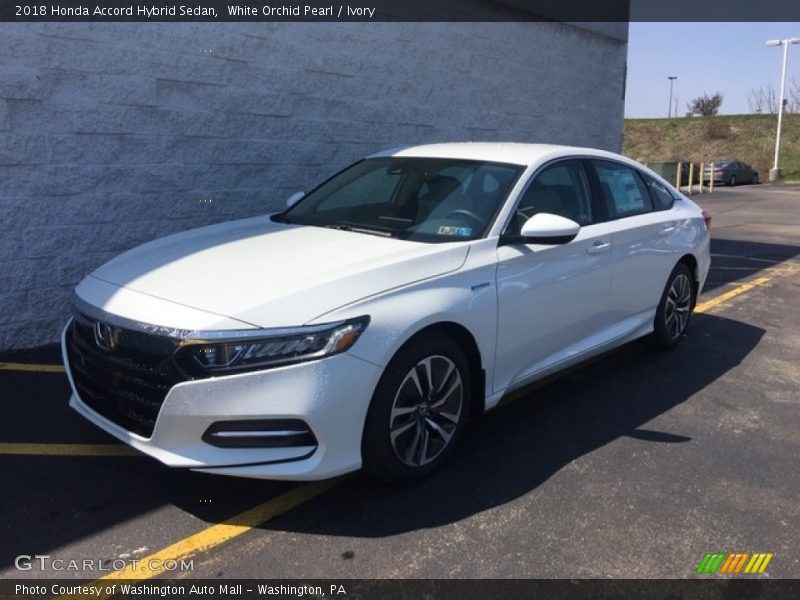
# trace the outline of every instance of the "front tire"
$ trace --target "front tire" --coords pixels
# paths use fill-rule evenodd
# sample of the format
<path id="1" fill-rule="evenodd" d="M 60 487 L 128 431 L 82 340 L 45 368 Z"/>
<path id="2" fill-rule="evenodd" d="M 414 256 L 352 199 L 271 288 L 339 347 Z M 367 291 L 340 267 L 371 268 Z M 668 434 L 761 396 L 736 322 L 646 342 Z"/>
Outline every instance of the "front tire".
<path id="1" fill-rule="evenodd" d="M 469 411 L 471 396 L 471 375 L 466 357 L 460 347 L 451 339 L 439 333 L 429 333 L 415 339 L 400 350 L 387 367 L 374 393 L 366 420 L 362 442 L 362 457 L 365 471 L 389 484 L 408 484 L 424 478 L 439 467 L 450 454 L 463 433 Z"/>
<path id="2" fill-rule="evenodd" d="M 683 263 L 679 263 L 673 270 L 669 277 L 656 312 L 653 337 L 656 343 L 660 348 L 668 350 L 677 346 L 685 336 L 695 301 L 695 288 L 692 271 Z"/>

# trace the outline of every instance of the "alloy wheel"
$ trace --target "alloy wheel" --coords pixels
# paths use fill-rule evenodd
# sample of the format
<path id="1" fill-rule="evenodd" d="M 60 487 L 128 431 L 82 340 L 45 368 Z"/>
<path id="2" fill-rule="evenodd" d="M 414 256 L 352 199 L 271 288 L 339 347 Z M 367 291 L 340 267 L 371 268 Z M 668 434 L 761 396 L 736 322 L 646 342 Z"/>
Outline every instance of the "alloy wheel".
<path id="1" fill-rule="evenodd" d="M 685 331 L 689 318 L 691 310 L 692 292 L 692 285 L 687 274 L 681 273 L 676 276 L 671 285 L 667 295 L 665 306 L 665 324 L 668 335 L 673 339 L 677 339 Z"/>
<path id="2" fill-rule="evenodd" d="M 404 377 L 395 395 L 389 418 L 389 432 L 391 445 L 398 459 L 404 464 L 411 467 L 421 467 L 434 461 L 450 444 L 461 418 L 464 400 L 464 388 L 461 374 L 453 361 L 446 356 L 434 355 L 421 359 Z"/>

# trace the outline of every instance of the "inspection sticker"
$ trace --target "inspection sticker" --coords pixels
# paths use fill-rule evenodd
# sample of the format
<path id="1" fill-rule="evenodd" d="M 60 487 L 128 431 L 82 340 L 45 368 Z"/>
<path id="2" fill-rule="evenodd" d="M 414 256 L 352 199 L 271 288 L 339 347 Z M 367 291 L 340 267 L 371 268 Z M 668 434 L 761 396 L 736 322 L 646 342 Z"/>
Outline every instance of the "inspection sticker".
<path id="1" fill-rule="evenodd" d="M 450 235 L 467 237 L 472 234 L 472 228 L 468 227 L 446 226 L 439 226 L 438 230 L 438 234 L 443 235 Z"/>

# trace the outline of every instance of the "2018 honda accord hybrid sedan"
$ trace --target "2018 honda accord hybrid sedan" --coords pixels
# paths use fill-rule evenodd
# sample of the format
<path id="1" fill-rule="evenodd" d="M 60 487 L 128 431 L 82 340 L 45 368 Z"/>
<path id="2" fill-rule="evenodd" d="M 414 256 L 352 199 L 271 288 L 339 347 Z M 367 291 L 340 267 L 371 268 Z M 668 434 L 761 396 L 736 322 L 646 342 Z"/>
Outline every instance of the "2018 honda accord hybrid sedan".
<path id="1" fill-rule="evenodd" d="M 666 349 L 680 343 L 709 269 L 709 216 L 660 177 L 634 161 L 600 150 L 533 144 L 461 143 L 417 146 L 377 153 L 343 170 L 308 193 L 291 196 L 285 211 L 206 227 L 155 240 L 118 256 L 86 277 L 73 292 L 73 314 L 62 335 L 63 356 L 72 388 L 71 407 L 109 433 L 168 465 L 236 476 L 297 480 L 326 478 L 361 468 L 389 482 L 407 483 L 429 474 L 447 458 L 462 435 L 468 418 L 496 406 L 505 393 L 646 334 Z"/>

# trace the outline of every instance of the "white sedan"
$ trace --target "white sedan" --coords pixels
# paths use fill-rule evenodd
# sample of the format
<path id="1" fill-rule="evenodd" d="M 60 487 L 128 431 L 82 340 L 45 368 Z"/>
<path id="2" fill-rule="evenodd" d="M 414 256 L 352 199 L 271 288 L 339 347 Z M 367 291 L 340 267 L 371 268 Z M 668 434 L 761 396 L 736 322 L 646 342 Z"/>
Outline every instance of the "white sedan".
<path id="1" fill-rule="evenodd" d="M 655 173 L 619 155 L 593 149 L 529 144 L 464 143 L 417 146 L 375 154 L 345 169 L 306 194 L 292 195 L 284 212 L 210 226 L 159 239 L 120 255 L 86 277 L 73 292 L 73 317 L 63 331 L 63 356 L 73 391 L 71 406 L 107 432 L 168 465 L 227 475 L 298 480 L 326 478 L 361 468 L 389 482 L 411 482 L 438 468 L 455 447 L 469 417 L 493 408 L 506 393 L 646 334 L 667 349 L 681 341 L 709 269 L 709 216 Z"/>

